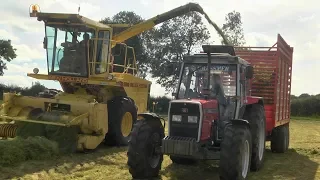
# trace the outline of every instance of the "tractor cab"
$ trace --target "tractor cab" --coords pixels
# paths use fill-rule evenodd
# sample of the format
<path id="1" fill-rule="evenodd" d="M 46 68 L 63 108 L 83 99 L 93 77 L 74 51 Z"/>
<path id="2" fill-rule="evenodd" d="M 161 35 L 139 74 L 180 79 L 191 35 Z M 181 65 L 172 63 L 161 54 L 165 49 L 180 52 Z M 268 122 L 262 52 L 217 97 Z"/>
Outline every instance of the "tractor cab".
<path id="1" fill-rule="evenodd" d="M 226 103 L 226 100 L 238 96 L 245 95 L 245 85 L 252 76 L 253 70 L 249 63 L 242 59 L 235 56 L 234 51 L 232 51 L 233 47 L 229 46 L 203 46 L 205 53 L 201 53 L 187 56 L 184 57 L 184 61 L 181 67 L 179 82 L 177 92 L 173 94 L 177 99 L 218 99 L 222 103 Z M 211 48 L 209 53 L 208 48 Z"/>

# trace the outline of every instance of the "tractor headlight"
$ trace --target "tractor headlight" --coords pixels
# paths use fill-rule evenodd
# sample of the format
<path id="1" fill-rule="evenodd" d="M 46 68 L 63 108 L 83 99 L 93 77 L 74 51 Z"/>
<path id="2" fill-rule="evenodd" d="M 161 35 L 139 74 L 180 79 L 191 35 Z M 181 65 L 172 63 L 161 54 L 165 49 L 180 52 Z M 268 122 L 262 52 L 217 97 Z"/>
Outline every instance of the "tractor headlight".
<path id="1" fill-rule="evenodd" d="M 196 116 L 188 116 L 188 123 L 197 123 L 198 117 Z"/>
<path id="2" fill-rule="evenodd" d="M 172 121 L 179 122 L 181 122 L 182 118 L 182 116 L 180 115 L 173 115 L 172 117 Z"/>

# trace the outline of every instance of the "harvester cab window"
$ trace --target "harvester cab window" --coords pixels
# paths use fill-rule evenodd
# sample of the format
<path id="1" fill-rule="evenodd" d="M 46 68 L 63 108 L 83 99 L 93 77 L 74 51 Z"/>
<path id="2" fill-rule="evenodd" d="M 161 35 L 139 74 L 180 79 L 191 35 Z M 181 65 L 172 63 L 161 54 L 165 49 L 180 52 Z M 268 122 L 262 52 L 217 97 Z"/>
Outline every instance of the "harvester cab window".
<path id="1" fill-rule="evenodd" d="M 99 31 L 98 36 L 97 49 L 96 54 L 95 73 L 98 74 L 106 72 L 107 68 L 107 63 L 111 63 L 107 60 L 109 60 L 110 53 L 109 55 L 110 36 L 110 32 L 108 31 Z"/>
<path id="2" fill-rule="evenodd" d="M 47 48 L 48 74 L 52 74 L 61 75 L 65 75 L 82 76 L 86 78 L 88 70 L 87 66 L 88 58 L 88 43 L 84 43 L 93 35 L 94 30 L 84 27 L 77 27 L 69 26 L 58 24 L 51 24 L 46 26 Z"/>

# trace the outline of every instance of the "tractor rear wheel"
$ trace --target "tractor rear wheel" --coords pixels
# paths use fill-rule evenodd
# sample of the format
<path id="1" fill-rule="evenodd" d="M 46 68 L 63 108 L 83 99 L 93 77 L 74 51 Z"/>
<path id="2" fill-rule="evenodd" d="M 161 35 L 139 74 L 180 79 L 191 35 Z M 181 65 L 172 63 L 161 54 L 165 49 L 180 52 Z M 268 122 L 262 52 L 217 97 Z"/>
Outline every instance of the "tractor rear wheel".
<path id="1" fill-rule="evenodd" d="M 128 159 L 127 163 L 129 167 L 129 171 L 133 178 L 143 179 L 157 177 L 159 173 L 163 159 L 163 155 L 161 149 L 162 140 L 164 137 L 164 129 L 160 120 L 160 119 L 149 117 L 147 117 L 137 121 L 131 133 L 128 149 L 127 155 Z"/>
<path id="2" fill-rule="evenodd" d="M 244 116 L 244 119 L 248 120 L 250 125 L 250 129 L 252 137 L 252 153 L 251 166 L 251 170 L 256 171 L 258 171 L 263 165 L 265 149 L 266 133 L 266 121 L 264 109 L 263 105 L 258 104 L 254 104 L 250 106 L 249 106 Z"/>
<path id="3" fill-rule="evenodd" d="M 181 164 L 185 165 L 194 164 L 196 163 L 196 160 L 187 158 L 183 158 L 172 155 L 170 155 L 170 159 L 171 159 L 173 163 L 177 164 Z"/>
<path id="4" fill-rule="evenodd" d="M 108 146 L 109 145 L 127 146 L 130 133 L 133 127 L 133 125 L 136 121 L 137 115 L 137 111 L 134 102 L 130 98 L 124 97 L 117 97 L 117 98 L 113 100 L 108 103 L 108 117 L 109 121 L 108 123 L 109 125 L 108 132 L 106 135 L 105 142 Z"/>
<path id="5" fill-rule="evenodd" d="M 277 153 L 284 153 L 287 149 L 288 151 L 289 141 L 289 125 L 287 124 L 276 127 L 276 128 L 273 129 L 272 133 L 271 142 L 271 151 Z"/>
<path id="6" fill-rule="evenodd" d="M 221 146 L 220 163 L 219 167 L 220 171 L 220 179 L 224 180 L 235 179 L 243 180 L 247 178 L 248 172 L 250 171 L 251 155 L 252 146 L 251 145 L 251 134 L 249 128 L 244 125 L 240 125 L 230 124 L 225 127 L 223 141 L 222 139 Z"/>

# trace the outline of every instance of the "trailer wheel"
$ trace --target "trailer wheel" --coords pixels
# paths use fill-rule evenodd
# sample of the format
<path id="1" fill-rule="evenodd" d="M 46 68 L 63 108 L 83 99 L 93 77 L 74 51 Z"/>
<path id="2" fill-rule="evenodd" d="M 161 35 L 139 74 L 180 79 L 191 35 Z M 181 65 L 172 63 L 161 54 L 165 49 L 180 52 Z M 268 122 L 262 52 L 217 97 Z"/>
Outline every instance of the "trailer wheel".
<path id="1" fill-rule="evenodd" d="M 108 117 L 109 121 L 108 123 L 109 125 L 108 132 L 106 135 L 105 142 L 108 146 L 109 145 L 127 146 L 130 133 L 137 118 L 137 112 L 134 103 L 131 99 L 124 97 L 118 97 L 108 103 Z"/>
<path id="2" fill-rule="evenodd" d="M 170 154 L 170 159 L 171 159 L 173 163 L 177 164 L 181 164 L 185 165 L 194 164 L 196 163 L 196 160 L 187 158 L 183 158 L 171 155 Z"/>
<path id="3" fill-rule="evenodd" d="M 144 119 L 138 120 L 134 126 L 130 137 L 127 155 L 128 159 L 127 163 L 129 167 L 129 171 L 133 178 L 137 178 L 141 179 L 157 177 L 159 173 L 163 159 L 163 155 L 160 148 L 161 148 L 162 140 L 164 137 L 164 129 L 159 119 L 153 118 Z"/>
<path id="4" fill-rule="evenodd" d="M 288 124 L 286 124 L 277 127 L 273 129 L 272 133 L 271 142 L 271 151 L 275 153 L 283 153 L 288 149 L 289 143 L 289 129 Z"/>
<path id="5" fill-rule="evenodd" d="M 248 120 L 250 125 L 250 129 L 252 137 L 252 153 L 251 166 L 251 170 L 256 171 L 258 171 L 263 165 L 265 149 L 266 133 L 266 121 L 264 109 L 263 105 L 258 104 L 254 104 L 249 107 L 244 115 L 244 119 Z"/>
<path id="6" fill-rule="evenodd" d="M 220 175 L 220 179 L 224 180 L 235 179 L 243 180 L 247 178 L 248 172 L 250 171 L 251 155 L 251 149 L 252 151 L 251 142 L 251 136 L 250 131 L 248 127 L 243 125 L 236 125 L 232 124 L 225 127 L 223 140 L 222 140 L 221 144 L 220 167 L 219 165 Z"/>

